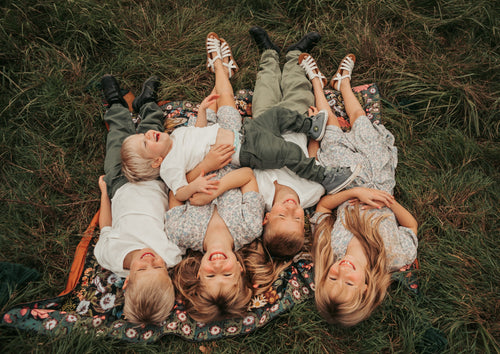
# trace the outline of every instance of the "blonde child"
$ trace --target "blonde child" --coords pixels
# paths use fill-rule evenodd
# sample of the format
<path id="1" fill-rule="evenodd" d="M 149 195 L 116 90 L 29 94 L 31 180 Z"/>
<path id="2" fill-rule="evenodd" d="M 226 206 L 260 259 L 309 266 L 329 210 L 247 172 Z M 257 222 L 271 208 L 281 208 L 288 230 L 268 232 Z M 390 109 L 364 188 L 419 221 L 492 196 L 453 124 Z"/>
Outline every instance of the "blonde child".
<path id="1" fill-rule="evenodd" d="M 302 249 L 304 242 L 304 208 L 315 206 L 326 190 L 318 181 L 302 175 L 291 169 L 285 168 L 277 169 L 258 169 L 254 170 L 261 194 L 263 194 L 266 205 L 263 240 L 266 247 L 274 257 L 290 258 Z M 281 71 L 279 63 L 279 55 L 280 49 L 270 39 L 266 31 L 262 27 L 254 26 L 249 31 L 261 54 L 252 105 L 253 114 L 257 121 L 268 119 L 268 113 L 278 109 L 288 109 L 302 113 L 307 114 L 308 109 L 314 102 L 311 84 L 297 62 L 300 53 L 310 51 L 322 37 L 316 32 L 307 33 L 300 41 L 286 49 L 286 62 Z M 307 144 L 307 135 L 300 132 L 288 132 L 283 135 L 283 139 L 296 145 L 300 153 L 308 157 Z M 331 168 L 329 173 L 338 174 L 339 185 L 326 191 L 332 193 L 348 185 L 355 176 L 349 169 L 340 168 L 336 169 Z M 316 166 L 316 161 L 311 157 L 310 162 Z"/>
<path id="2" fill-rule="evenodd" d="M 101 82 L 105 97 L 110 106 L 104 117 L 105 122 L 109 125 L 104 166 L 105 175 L 98 180 L 101 191 L 100 225 L 101 234 L 94 250 L 95 257 L 101 266 L 126 279 L 123 287 L 125 291 L 124 316 L 131 322 L 144 324 L 149 323 L 157 324 L 166 319 L 173 305 L 175 297 L 174 290 L 167 268 L 175 266 L 181 259 L 181 251 L 176 245 L 167 239 L 164 228 L 165 215 L 168 205 L 168 198 L 165 185 L 162 181 L 154 180 L 130 184 L 121 172 L 120 150 L 122 142 L 127 136 L 152 129 L 163 132 L 163 113 L 156 103 L 156 93 L 159 83 L 157 77 L 152 77 L 145 82 L 142 92 L 133 102 L 134 109 L 140 112 L 143 119 L 137 129 L 132 121 L 128 107 L 121 94 L 119 85 L 113 76 L 105 75 Z M 218 152 L 210 152 L 202 163 L 205 168 L 219 168 L 224 166 L 226 157 Z"/>
<path id="3" fill-rule="evenodd" d="M 303 114 L 277 105 L 266 111 L 265 114 L 245 121 L 240 132 L 225 129 L 216 124 L 209 127 L 180 127 L 171 134 L 150 131 L 127 138 L 122 145 L 122 156 L 123 170 L 128 179 L 133 182 L 153 179 L 160 175 L 174 195 L 177 200 L 182 201 L 188 200 L 193 194 L 199 192 L 208 193 L 217 188 L 217 182 L 212 180 L 212 175 L 206 176 L 202 173 L 189 184 L 185 177 L 203 158 L 213 144 L 235 145 L 235 152 L 232 157 L 232 165 L 262 169 L 287 167 L 302 177 L 321 183 L 330 194 L 344 187 L 353 179 L 349 170 L 344 173 L 333 173 L 325 168 L 316 164 L 313 158 L 308 158 L 299 146 L 282 138 L 281 134 L 287 131 L 303 133 L 319 141 L 323 136 L 326 123 L 326 115 L 324 111 L 313 117 L 307 117 Z M 235 68 L 234 60 L 227 46 L 221 51 L 220 39 L 207 36 L 208 67 L 213 70 L 214 63 L 222 57 L 230 58 L 227 64 L 231 73 Z M 204 110 L 200 109 L 202 115 Z"/>
<path id="4" fill-rule="evenodd" d="M 215 172 L 215 179 L 221 181 L 216 191 L 212 194 L 198 193 L 184 203 L 177 200 L 170 192 L 170 208 L 166 215 L 166 232 L 169 240 L 178 245 L 184 253 L 188 248 L 199 253 L 191 253 L 176 267 L 174 281 L 178 290 L 185 302 L 186 309 L 192 318 L 201 322 L 205 322 L 243 315 L 253 292 L 247 280 L 245 264 L 238 251 L 242 247 L 261 235 L 264 206 L 263 198 L 258 192 L 258 187 L 252 170 L 248 168 L 237 169 L 229 165 Z M 212 50 L 208 50 L 208 61 L 212 64 L 215 75 L 215 86 L 211 94 L 200 105 L 200 113 L 196 120 L 195 127 L 207 126 L 207 120 L 229 131 L 238 131 L 241 127 L 241 117 L 235 106 L 234 95 L 229 79 L 231 68 L 235 66 L 228 44 L 214 33 L 209 33 L 207 40 L 215 49 L 216 53 L 212 57 Z M 205 205 L 195 206 L 192 202 Z M 187 181 L 191 179 L 188 173 Z M 188 124 L 192 125 L 193 119 Z"/>
<path id="5" fill-rule="evenodd" d="M 141 110 L 144 119 L 136 130 L 126 103 L 121 95 L 119 85 L 113 76 L 105 75 L 101 82 L 105 97 L 110 106 L 103 119 L 109 126 L 106 147 L 106 154 L 104 168 L 106 175 L 98 179 L 101 192 L 100 224 L 101 234 L 94 250 L 96 258 L 100 265 L 122 277 L 126 277 L 124 285 L 125 294 L 124 313 L 127 320 L 136 323 L 158 323 L 166 319 L 172 308 L 175 297 L 173 285 L 167 268 L 175 266 L 181 259 L 181 253 L 178 247 L 167 239 L 164 230 L 164 214 L 167 208 L 168 200 L 164 184 L 160 181 L 149 181 L 135 184 L 129 183 L 121 173 L 120 154 L 121 143 L 129 135 L 152 129 L 163 130 L 163 115 L 161 110 L 155 110 L 156 91 L 159 83 L 155 76 L 145 82 L 142 93 L 134 100 L 134 106 Z"/>
<path id="6" fill-rule="evenodd" d="M 394 146 L 394 136 L 381 125 L 370 122 L 352 91 L 350 80 L 356 57 L 351 53 L 343 59 L 336 74 L 332 78 L 331 85 L 342 93 L 346 110 L 353 129 L 346 134 L 341 130 L 336 117 L 330 109 L 322 88 L 327 81 L 318 69 L 311 55 L 305 54 L 298 60 L 312 82 L 317 106 L 310 110 L 326 109 L 329 115 L 326 132 L 320 147 L 313 143 L 309 151 L 324 165 L 362 165 L 361 172 L 348 189 L 333 195 L 323 196 L 316 208 L 316 212 L 311 221 L 315 226 L 313 252 L 315 265 L 316 303 L 318 310 L 328 322 L 351 326 L 367 318 L 383 299 L 390 281 L 390 272 L 414 261 L 417 253 L 417 223 L 414 217 L 392 197 L 395 180 L 394 176 L 397 163 L 397 150 Z M 338 206 L 336 220 L 332 215 L 332 210 Z"/>

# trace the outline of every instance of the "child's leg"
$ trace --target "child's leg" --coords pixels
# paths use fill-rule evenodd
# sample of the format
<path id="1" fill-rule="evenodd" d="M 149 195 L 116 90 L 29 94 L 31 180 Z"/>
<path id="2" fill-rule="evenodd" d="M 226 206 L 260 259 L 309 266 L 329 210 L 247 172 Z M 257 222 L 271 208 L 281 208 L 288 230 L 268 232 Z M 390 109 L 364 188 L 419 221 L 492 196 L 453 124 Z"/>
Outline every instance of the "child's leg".
<path id="1" fill-rule="evenodd" d="M 107 135 L 106 148 L 106 154 L 104 164 L 104 170 L 105 174 L 104 181 L 106 182 L 108 195 L 111 199 L 119 188 L 127 182 L 127 180 L 121 171 L 121 157 L 120 153 L 123 140 L 130 135 L 135 134 L 135 127 L 131 117 L 130 111 L 121 104 L 113 104 L 103 117 L 109 127 L 109 131 Z"/>
<path id="2" fill-rule="evenodd" d="M 304 152 L 299 145 L 284 140 L 281 136 L 277 136 L 268 130 L 252 129 L 248 130 L 245 122 L 245 138 L 241 148 L 240 157 L 241 166 L 245 166 L 258 169 L 278 169 L 283 167 L 287 167 L 301 177 L 321 183 L 324 178 L 325 171 L 324 167 L 317 165 L 314 158 L 307 158 Z"/>
<path id="3" fill-rule="evenodd" d="M 311 83 L 305 74 L 304 70 L 298 65 L 298 58 L 301 53 L 297 50 L 291 50 L 286 55 L 286 62 L 283 69 L 281 88 L 283 97 L 279 105 L 279 106 L 288 108 L 299 112 L 300 113 L 306 113 L 308 109 L 314 102 L 314 96 L 311 89 Z"/>
<path id="4" fill-rule="evenodd" d="M 156 102 L 148 102 L 143 105 L 140 109 L 140 113 L 143 118 L 137 129 L 137 133 L 144 133 L 150 130 L 154 130 L 162 132 L 164 131 L 164 115 L 162 110 Z"/>
<path id="5" fill-rule="evenodd" d="M 355 96 L 352 90 L 350 78 L 344 78 L 341 83 L 340 87 L 340 91 L 344 100 L 345 109 L 350 121 L 351 127 L 357 119 L 361 116 L 365 116 L 366 114 L 358 100 Z"/>
<path id="6" fill-rule="evenodd" d="M 327 125 L 332 125 L 340 127 L 340 125 L 336 116 L 333 112 L 325 96 L 322 84 L 319 77 L 314 77 L 311 81 L 313 88 L 315 100 L 315 105 L 318 110 L 326 110 L 328 114 L 328 120 Z"/>
<path id="7" fill-rule="evenodd" d="M 270 108 L 276 105 L 280 102 L 282 97 L 281 90 L 281 71 L 279 65 L 279 56 L 276 50 L 268 49 L 262 53 L 256 80 L 252 102 L 252 114 L 254 119 Z"/>
<path id="8" fill-rule="evenodd" d="M 241 128 L 241 116 L 236 108 L 233 89 L 229 79 L 229 73 L 228 64 L 231 60 L 231 56 L 223 56 L 222 60 L 218 59 L 214 62 L 215 80 L 215 89 L 219 97 L 217 101 L 218 110 L 217 111 L 217 116 L 218 122 L 222 128 L 238 132 Z M 226 49 L 230 54 L 230 46 L 221 38 L 221 45 L 225 45 Z"/>

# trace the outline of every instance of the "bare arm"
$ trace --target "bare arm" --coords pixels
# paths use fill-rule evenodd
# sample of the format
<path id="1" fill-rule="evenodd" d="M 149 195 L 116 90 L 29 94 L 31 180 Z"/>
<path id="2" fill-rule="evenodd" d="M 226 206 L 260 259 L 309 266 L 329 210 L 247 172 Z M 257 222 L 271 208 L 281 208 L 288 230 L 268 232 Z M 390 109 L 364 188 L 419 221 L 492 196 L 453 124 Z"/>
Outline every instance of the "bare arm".
<path id="1" fill-rule="evenodd" d="M 360 187 L 356 187 L 335 194 L 322 197 L 315 210 L 323 213 L 330 212 L 339 205 L 348 200 L 356 198 L 361 202 L 372 207 L 379 208 L 384 205 L 391 207 L 390 205 L 394 202 L 394 197 L 386 192 L 374 189 Z"/>
<path id="2" fill-rule="evenodd" d="M 98 182 L 101 192 L 100 204 L 99 221 L 99 225 L 100 229 L 107 226 L 112 226 L 111 203 L 111 202 L 107 193 L 107 187 L 105 182 L 103 179 L 105 175 L 99 176 L 99 182 Z"/>
<path id="3" fill-rule="evenodd" d="M 172 191 L 169 191 L 169 209 L 171 209 L 177 206 L 183 205 L 184 203 L 180 201 L 177 200 L 174 195 Z"/>
<path id="4" fill-rule="evenodd" d="M 220 181 L 216 180 L 211 180 L 211 178 L 215 177 L 215 174 L 204 175 L 203 171 L 196 179 L 186 185 L 182 187 L 178 188 L 175 194 L 175 198 L 179 201 L 185 201 L 189 199 L 193 194 L 199 192 L 208 194 L 212 194 L 211 190 L 216 190 L 218 185 L 219 185 Z"/>
<path id="5" fill-rule="evenodd" d="M 249 191 L 258 191 L 257 183 L 255 177 L 251 168 L 245 167 L 234 170 L 230 172 L 221 179 L 218 189 L 211 194 L 201 193 L 197 193 L 193 195 L 190 199 L 191 204 L 196 205 L 204 205 L 209 203 L 216 198 L 221 195 L 225 192 L 231 189 L 237 188 L 241 188 L 242 193 L 245 193 Z"/>
<path id="6" fill-rule="evenodd" d="M 200 105 L 196 122 L 195 127 L 207 127 L 206 110 L 214 101 L 216 101 L 219 96 L 218 94 L 211 94 L 205 98 Z"/>
<path id="7" fill-rule="evenodd" d="M 416 234 L 417 234 L 418 224 L 416 220 L 410 212 L 400 204 L 396 201 L 394 200 L 389 206 L 395 215 L 397 220 L 400 225 L 408 228 L 412 230 Z"/>

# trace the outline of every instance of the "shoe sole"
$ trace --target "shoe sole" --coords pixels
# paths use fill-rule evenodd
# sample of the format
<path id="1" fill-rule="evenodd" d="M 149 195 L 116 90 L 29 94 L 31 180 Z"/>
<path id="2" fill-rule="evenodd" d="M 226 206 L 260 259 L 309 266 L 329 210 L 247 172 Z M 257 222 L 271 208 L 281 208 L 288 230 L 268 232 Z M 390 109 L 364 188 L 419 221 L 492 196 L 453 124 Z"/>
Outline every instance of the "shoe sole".
<path id="1" fill-rule="evenodd" d="M 362 166 L 361 164 L 358 164 L 355 169 L 352 173 L 350 177 L 340 185 L 334 189 L 327 193 L 330 194 L 328 195 L 334 194 L 345 188 L 348 185 L 358 176 L 361 170 Z"/>

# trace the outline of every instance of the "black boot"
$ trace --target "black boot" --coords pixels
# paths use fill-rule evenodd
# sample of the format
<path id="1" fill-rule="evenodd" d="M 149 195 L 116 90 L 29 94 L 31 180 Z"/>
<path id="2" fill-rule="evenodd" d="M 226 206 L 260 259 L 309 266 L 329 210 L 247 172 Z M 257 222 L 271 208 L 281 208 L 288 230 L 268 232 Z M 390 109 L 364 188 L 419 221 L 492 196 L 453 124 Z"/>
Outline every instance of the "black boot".
<path id="1" fill-rule="evenodd" d="M 280 52 L 280 48 L 273 43 L 270 39 L 267 33 L 263 28 L 257 26 L 253 26 L 249 31 L 250 34 L 254 40 L 261 54 L 264 50 L 270 49 L 274 50 L 278 53 Z"/>
<path id="2" fill-rule="evenodd" d="M 288 47 L 286 51 L 287 53 L 292 50 L 298 50 L 303 53 L 309 53 L 319 41 L 321 39 L 321 35 L 319 33 L 315 32 L 310 32 L 300 39 L 297 43 L 292 45 Z"/>
<path id="3" fill-rule="evenodd" d="M 142 90 L 139 96 L 134 99 L 132 106 L 135 112 L 139 112 L 141 107 L 146 103 L 151 102 L 157 102 L 158 98 L 157 97 L 157 91 L 160 84 L 159 80 L 157 76 L 152 76 L 144 82 Z"/>
<path id="4" fill-rule="evenodd" d="M 120 104 L 127 108 L 128 108 L 128 104 L 124 99 L 121 93 L 121 90 L 117 81 L 111 74 L 107 74 L 102 77 L 101 82 L 101 87 L 103 91 L 104 97 L 107 102 L 110 106 L 116 103 Z"/>

